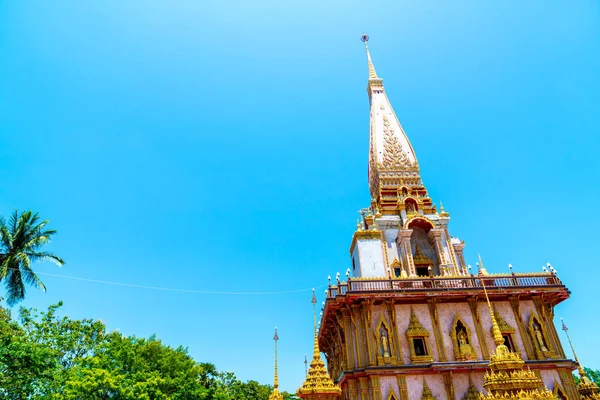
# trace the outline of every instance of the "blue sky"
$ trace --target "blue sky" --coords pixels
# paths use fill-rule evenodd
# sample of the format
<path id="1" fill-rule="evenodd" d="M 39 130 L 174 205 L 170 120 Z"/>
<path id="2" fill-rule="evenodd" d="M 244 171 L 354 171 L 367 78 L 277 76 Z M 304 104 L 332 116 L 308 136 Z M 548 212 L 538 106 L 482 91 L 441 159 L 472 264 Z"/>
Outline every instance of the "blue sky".
<path id="1" fill-rule="evenodd" d="M 583 364 L 600 369 L 600 350 L 591 334 L 600 328 L 593 305 L 600 275 L 595 254 L 600 223 L 597 150 L 600 140 L 600 9 L 596 1 L 418 1 L 253 1 L 107 1 L 0 2 L 0 213 L 9 214 L 14 208 L 38 210 L 59 232 L 50 248 L 68 261 L 62 270 L 48 263 L 37 266 L 39 272 L 141 285 L 198 290 L 241 292 L 308 291 L 276 295 L 213 295 L 132 288 L 43 276 L 49 292 L 30 291 L 23 305 L 41 308 L 63 299 L 68 316 L 101 318 L 112 329 L 139 336 L 154 334 L 171 345 L 185 344 L 197 360 L 214 362 L 220 369 L 235 371 L 240 378 L 272 382 L 272 327 L 279 326 L 281 387 L 292 392 L 302 383 L 304 354 L 311 352 L 312 313 L 309 290 L 350 265 L 348 250 L 358 211 L 369 203 L 367 179 L 368 126 L 367 73 L 361 33 L 368 32 L 373 61 L 420 161 L 423 180 L 436 204 L 441 200 L 452 218 L 451 233 L 465 240 L 467 261 L 473 264 L 480 251 L 490 272 L 506 271 L 509 261 L 517 271 L 537 271 L 550 260 L 573 295 L 555 311 L 566 320 Z"/>

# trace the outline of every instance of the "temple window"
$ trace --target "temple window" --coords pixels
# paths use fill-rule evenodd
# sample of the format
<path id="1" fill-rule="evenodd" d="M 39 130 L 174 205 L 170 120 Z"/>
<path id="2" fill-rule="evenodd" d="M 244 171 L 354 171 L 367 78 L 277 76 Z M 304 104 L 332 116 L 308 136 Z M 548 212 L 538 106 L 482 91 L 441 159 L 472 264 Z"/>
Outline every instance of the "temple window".
<path id="1" fill-rule="evenodd" d="M 411 315 L 408 328 L 405 333 L 409 344 L 411 363 L 416 364 L 431 363 L 433 360 L 428 348 L 427 342 L 429 338 L 429 331 L 421 325 L 413 309 L 411 307 Z"/>
<path id="2" fill-rule="evenodd" d="M 512 336 L 510 333 L 507 333 L 502 335 L 504 339 L 504 345 L 510 350 L 508 351 L 515 352 L 516 350 L 516 348 L 515 348 Z"/>
<path id="3" fill-rule="evenodd" d="M 502 316 L 497 310 L 495 306 L 493 307 L 494 315 L 503 338 L 504 338 L 504 345 L 512 352 L 519 352 L 519 349 L 516 344 L 514 338 L 515 328 L 510 325 L 504 320 Z M 493 330 L 491 327 L 490 330 L 493 336 Z"/>
<path id="4" fill-rule="evenodd" d="M 418 356 L 424 356 L 428 355 L 427 347 L 426 345 L 425 338 L 423 337 L 417 337 L 413 338 L 413 345 L 415 350 L 415 354 Z"/>

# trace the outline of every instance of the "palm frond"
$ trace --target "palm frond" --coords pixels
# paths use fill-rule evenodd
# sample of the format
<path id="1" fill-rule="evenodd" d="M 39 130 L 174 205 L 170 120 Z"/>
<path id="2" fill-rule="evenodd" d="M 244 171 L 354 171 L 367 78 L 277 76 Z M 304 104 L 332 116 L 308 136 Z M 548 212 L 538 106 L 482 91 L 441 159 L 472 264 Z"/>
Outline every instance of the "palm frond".
<path id="1" fill-rule="evenodd" d="M 64 265 L 65 262 L 59 257 L 55 254 L 50 252 L 28 252 L 27 255 L 30 259 L 32 261 L 36 262 L 49 261 L 54 263 L 60 267 L 60 266 Z"/>
<path id="2" fill-rule="evenodd" d="M 22 255 L 21 270 L 24 281 L 30 285 L 35 286 L 46 292 L 46 287 L 39 278 L 30 267 L 30 260 L 26 255 Z"/>
<path id="3" fill-rule="evenodd" d="M 20 269 L 10 269 L 8 276 L 5 282 L 7 297 L 7 303 L 11 306 L 15 304 L 24 298 L 25 294 L 25 286 L 24 286 Z"/>

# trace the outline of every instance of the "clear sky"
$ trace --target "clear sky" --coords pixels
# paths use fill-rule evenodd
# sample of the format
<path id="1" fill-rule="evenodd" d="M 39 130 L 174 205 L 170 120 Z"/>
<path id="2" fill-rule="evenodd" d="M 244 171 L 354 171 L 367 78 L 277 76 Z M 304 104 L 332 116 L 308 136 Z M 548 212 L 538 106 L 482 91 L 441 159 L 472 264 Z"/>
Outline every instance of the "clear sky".
<path id="1" fill-rule="evenodd" d="M 272 382 L 272 327 L 280 327 L 280 379 L 284 390 L 294 391 L 304 379 L 303 357 L 312 350 L 310 288 L 326 284 L 328 277 L 349 267 L 349 246 L 359 209 L 369 204 L 367 177 L 368 132 L 367 69 L 361 33 L 369 33 L 372 58 L 394 108 L 416 151 L 424 181 L 434 202 L 442 201 L 451 215 L 451 234 L 467 241 L 466 256 L 471 265 L 480 251 L 489 272 L 506 272 L 509 261 L 517 271 L 537 271 L 550 260 L 573 295 L 556 309 L 556 316 L 564 316 L 584 365 L 600 369 L 600 349 L 592 333 L 600 329 L 595 304 L 600 277 L 597 258 L 600 197 L 598 155 L 600 124 L 600 11 L 598 1 L 387 1 L 57 1 L 0 1 L 0 213 L 7 214 L 15 208 L 36 210 L 60 231 L 50 247 L 68 262 L 62 270 L 49 263 L 36 266 L 39 272 L 124 283 L 194 290 L 248 292 L 307 291 L 275 295 L 214 295 L 121 287 L 42 275 L 49 292 L 30 291 L 23 305 L 41 308 L 63 299 L 68 316 L 100 318 L 112 329 L 143 337 L 155 333 L 169 345 L 186 345 L 197 360 L 214 362 L 219 369 L 235 371 L 240 378 Z"/>

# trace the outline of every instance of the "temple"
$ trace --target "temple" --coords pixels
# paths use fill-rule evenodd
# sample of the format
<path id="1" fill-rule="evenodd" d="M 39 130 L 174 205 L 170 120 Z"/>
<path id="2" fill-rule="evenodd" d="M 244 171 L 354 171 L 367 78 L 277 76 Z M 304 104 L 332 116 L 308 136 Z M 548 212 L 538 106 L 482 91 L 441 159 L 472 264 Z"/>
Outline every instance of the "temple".
<path id="1" fill-rule="evenodd" d="M 538 273 L 514 273 L 511 268 L 502 274 L 489 274 L 479 256 L 476 272 L 466 262 L 463 253 L 465 242 L 451 235 L 449 229 L 450 213 L 433 203 L 422 180 L 416 154 L 393 109 L 370 55 L 367 35 L 362 35 L 366 50 L 368 73 L 367 89 L 370 111 L 368 178 L 371 202 L 361 213 L 349 249 L 350 261 L 345 280 L 338 274 L 326 291 L 320 326 L 315 332 L 313 360 L 305 382 L 297 394 L 304 399 L 384 400 L 525 399 L 576 399 L 597 396 L 597 388 L 591 387 L 582 375 L 579 391 L 572 374 L 578 365 L 566 356 L 553 322 L 555 306 L 569 297 L 570 293 L 551 266 Z M 319 351 L 326 355 L 327 367 L 326 371 Z"/>

